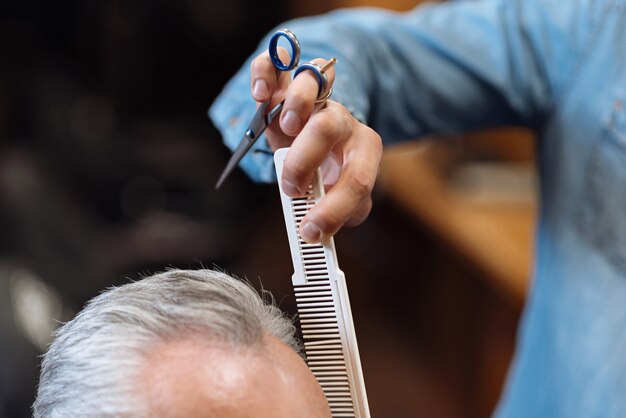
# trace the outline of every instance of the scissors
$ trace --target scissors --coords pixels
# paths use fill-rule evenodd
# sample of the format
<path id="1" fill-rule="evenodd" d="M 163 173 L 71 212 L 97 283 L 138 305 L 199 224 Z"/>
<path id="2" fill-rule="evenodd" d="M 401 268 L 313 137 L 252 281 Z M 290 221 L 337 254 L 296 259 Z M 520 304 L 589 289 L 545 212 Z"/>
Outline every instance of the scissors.
<path id="1" fill-rule="evenodd" d="M 216 185 L 216 190 L 220 188 L 224 181 L 234 170 L 242 159 L 274 119 L 280 115 L 284 104 L 284 100 L 268 111 L 271 98 L 259 106 L 242 139 L 230 159 L 225 169 L 221 175 Z M 270 38 L 269 47 L 269 55 L 274 66 L 280 71 L 290 71 L 298 66 L 301 48 L 298 40 L 294 33 L 288 29 L 280 29 Z M 319 84 L 318 97 L 315 103 L 323 103 L 331 96 L 332 90 L 328 85 L 328 80 L 325 71 L 337 62 L 337 58 L 332 58 L 323 66 L 310 62 L 301 65 L 294 71 L 294 78 L 304 70 L 312 71 L 316 77 Z M 278 41 L 283 37 L 288 41 L 291 52 L 289 62 L 285 64 L 280 58 L 278 52 Z"/>

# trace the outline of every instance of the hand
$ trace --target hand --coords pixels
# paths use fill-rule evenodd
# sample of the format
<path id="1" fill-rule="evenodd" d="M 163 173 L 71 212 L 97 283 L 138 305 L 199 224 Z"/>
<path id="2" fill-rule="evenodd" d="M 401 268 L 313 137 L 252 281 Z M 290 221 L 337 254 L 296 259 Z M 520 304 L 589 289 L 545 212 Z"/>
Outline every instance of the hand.
<path id="1" fill-rule="evenodd" d="M 292 197 L 300 197 L 311 182 L 316 169 L 321 166 L 327 192 L 324 198 L 305 216 L 300 225 L 300 234 L 305 241 L 312 243 L 323 241 L 334 235 L 343 226 L 359 225 L 368 215 L 372 205 L 371 194 L 378 171 L 382 150 L 382 141 L 377 133 L 357 120 L 340 104 L 331 100 L 327 101 L 325 106 L 316 111 L 315 103 L 319 87 L 314 75 L 305 70 L 292 81 L 289 73 L 280 72 L 278 76 L 267 51 L 253 60 L 251 67 L 251 84 L 252 96 L 260 103 L 272 97 L 271 108 L 284 99 L 285 103 L 279 119 L 273 121 L 265 132 L 269 144 L 274 150 L 283 147 L 291 147 L 286 157 L 281 184 L 284 191 Z M 331 68 L 326 71 L 331 86 L 334 80 L 335 70 Z M 279 49 L 279 54 L 284 61 L 289 58 L 287 52 Z M 324 65 L 327 60 L 315 59 L 316 64 Z"/>

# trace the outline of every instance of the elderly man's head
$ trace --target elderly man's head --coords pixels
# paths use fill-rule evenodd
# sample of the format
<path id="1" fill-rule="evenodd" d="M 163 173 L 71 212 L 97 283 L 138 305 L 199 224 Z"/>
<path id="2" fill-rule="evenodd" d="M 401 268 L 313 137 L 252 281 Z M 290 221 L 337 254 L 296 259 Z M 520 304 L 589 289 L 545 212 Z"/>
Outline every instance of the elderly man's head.
<path id="1" fill-rule="evenodd" d="M 94 299 L 70 322 L 60 328 L 55 339 L 43 360 L 38 395 L 34 407 L 34 417 L 181 417 L 328 418 L 330 411 L 321 389 L 299 354 L 294 325 L 276 307 L 262 299 L 257 292 L 246 283 L 219 272 L 202 270 L 198 271 L 171 271 L 106 291 Z"/>

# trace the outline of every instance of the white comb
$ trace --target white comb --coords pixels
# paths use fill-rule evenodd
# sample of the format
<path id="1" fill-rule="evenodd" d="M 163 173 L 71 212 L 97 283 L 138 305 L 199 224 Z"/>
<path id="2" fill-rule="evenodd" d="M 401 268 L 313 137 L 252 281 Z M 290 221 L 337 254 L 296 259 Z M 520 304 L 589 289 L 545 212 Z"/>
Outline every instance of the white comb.
<path id="1" fill-rule="evenodd" d="M 318 244 L 309 244 L 301 239 L 298 230 L 300 222 L 317 201 L 325 194 L 319 168 L 304 197 L 291 199 L 280 187 L 280 193 L 294 268 L 295 272 L 292 277 L 301 328 L 304 340 L 304 347 L 307 363 L 323 390 L 334 418 L 346 417 L 363 418 L 370 418 L 366 392 L 344 274 L 339 268 L 333 238 Z M 288 148 L 284 148 L 276 151 L 274 156 L 277 178 L 281 178 L 284 161 Z"/>

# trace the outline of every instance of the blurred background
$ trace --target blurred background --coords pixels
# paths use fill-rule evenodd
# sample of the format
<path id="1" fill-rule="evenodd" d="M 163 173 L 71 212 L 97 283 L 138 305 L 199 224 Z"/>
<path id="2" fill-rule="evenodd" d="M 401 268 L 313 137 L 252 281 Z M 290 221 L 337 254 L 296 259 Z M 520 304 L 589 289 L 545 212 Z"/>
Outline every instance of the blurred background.
<path id="1" fill-rule="evenodd" d="M 71 319 L 84 303 L 103 289 L 173 266 L 181 268 L 218 267 L 272 291 L 283 310 L 296 313 L 290 280 L 292 269 L 276 185 L 254 185 L 239 170 L 218 193 L 213 186 L 230 155 L 205 113 L 211 102 L 268 30 L 284 20 L 346 6 L 371 5 L 403 10 L 413 7 L 416 1 L 302 0 L 231 0 L 224 2 L 193 0 L 90 0 L 58 2 L 27 0 L 0 3 L 0 240 L 0 417 L 28 417 L 36 389 L 39 358 L 59 322 Z M 528 284 L 535 205 L 532 137 L 525 131 L 504 129 L 452 138 L 425 138 L 386 149 L 372 216 L 360 227 L 342 231 L 335 237 L 340 261 L 348 281 L 373 417 L 488 417 L 497 401 L 514 346 L 516 327 Z"/>

